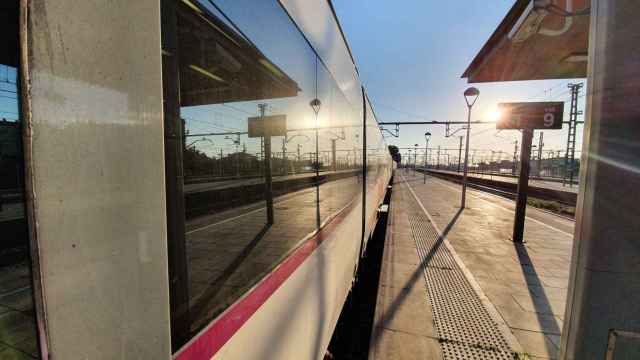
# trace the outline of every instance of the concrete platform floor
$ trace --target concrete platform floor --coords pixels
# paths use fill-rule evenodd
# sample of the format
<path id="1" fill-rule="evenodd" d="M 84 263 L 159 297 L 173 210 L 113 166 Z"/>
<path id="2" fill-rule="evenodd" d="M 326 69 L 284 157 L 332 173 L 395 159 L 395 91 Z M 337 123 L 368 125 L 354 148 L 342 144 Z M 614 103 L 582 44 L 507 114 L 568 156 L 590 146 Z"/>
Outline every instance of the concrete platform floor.
<path id="1" fill-rule="evenodd" d="M 515 245 L 510 239 L 513 223 L 514 201 L 471 189 L 467 192 L 467 208 L 452 222 L 460 206 L 460 186 L 431 176 L 423 184 L 423 175 L 399 169 L 396 174 L 392 203 L 391 234 L 385 249 L 376 313 L 376 321 L 370 358 L 383 359 L 442 359 L 441 347 L 434 327 L 433 314 L 427 297 L 425 280 L 408 282 L 409 278 L 420 266 L 409 226 L 409 219 L 402 205 L 415 200 L 408 189 L 411 188 L 436 226 L 441 229 L 449 228 L 446 238 L 480 290 L 500 316 L 518 347 L 532 359 L 555 359 L 558 355 L 569 273 L 574 221 L 529 207 L 525 227 L 525 245 Z M 395 307 L 392 318 L 385 316 L 386 309 L 393 303 Z"/>
<path id="2" fill-rule="evenodd" d="M 30 280 L 30 276 L 28 264 L 22 263 L 11 266 L 0 268 L 0 359 L 37 359 L 38 350 Z"/>

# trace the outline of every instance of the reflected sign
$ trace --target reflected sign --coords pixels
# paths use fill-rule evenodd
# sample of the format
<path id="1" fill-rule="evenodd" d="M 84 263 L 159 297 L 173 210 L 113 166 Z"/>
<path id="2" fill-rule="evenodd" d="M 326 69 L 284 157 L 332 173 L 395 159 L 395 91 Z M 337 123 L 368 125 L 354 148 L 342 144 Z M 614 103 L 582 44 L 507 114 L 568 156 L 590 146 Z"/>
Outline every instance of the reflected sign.
<path id="1" fill-rule="evenodd" d="M 286 136 L 286 115 L 271 115 L 273 116 L 253 117 L 248 118 L 248 137 L 252 138 L 268 136 Z"/>
<path id="2" fill-rule="evenodd" d="M 498 108 L 501 115 L 496 125 L 496 129 L 561 129 L 562 127 L 564 108 L 564 102 L 518 102 L 516 103 L 502 103 L 498 104 Z"/>

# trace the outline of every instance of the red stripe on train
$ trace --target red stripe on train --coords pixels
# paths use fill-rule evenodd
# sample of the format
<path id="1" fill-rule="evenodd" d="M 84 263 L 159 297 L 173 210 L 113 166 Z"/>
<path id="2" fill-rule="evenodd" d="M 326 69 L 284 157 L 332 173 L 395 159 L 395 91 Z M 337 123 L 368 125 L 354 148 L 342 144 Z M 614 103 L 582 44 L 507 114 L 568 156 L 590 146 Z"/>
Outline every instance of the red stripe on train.
<path id="1" fill-rule="evenodd" d="M 336 226 L 342 222 L 358 202 L 354 201 L 345 208 L 321 230 L 302 244 L 270 273 L 264 278 L 247 294 L 211 323 L 195 338 L 185 345 L 175 356 L 175 360 L 194 360 L 209 359 L 217 353 L 220 349 L 244 324 L 314 251 L 326 238 L 328 233 L 334 230 Z"/>

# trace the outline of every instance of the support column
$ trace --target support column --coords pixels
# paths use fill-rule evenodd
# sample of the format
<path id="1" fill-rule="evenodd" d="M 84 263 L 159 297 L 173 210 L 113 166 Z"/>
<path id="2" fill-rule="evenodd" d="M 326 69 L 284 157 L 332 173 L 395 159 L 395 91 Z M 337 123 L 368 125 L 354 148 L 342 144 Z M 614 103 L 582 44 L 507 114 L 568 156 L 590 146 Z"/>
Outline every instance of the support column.
<path id="1" fill-rule="evenodd" d="M 522 129 L 521 158 L 520 162 L 521 162 L 520 172 L 518 180 L 515 214 L 512 240 L 516 243 L 524 243 L 523 237 L 526 211 L 528 192 L 528 184 L 530 172 L 530 161 L 533 133 L 533 129 Z"/>
<path id="2" fill-rule="evenodd" d="M 165 171 L 166 196 L 168 264 L 170 299 L 171 339 L 174 352 L 187 341 L 190 331 L 189 284 L 189 278 L 187 258 L 187 246 L 185 236 L 184 161 L 183 157 L 185 133 L 184 122 L 180 115 L 179 88 L 179 72 L 177 36 L 178 32 L 176 11 L 174 3 L 167 0 L 163 0 L 161 4 L 162 8 L 162 43 L 163 53 L 162 71 L 163 77 L 164 123 Z"/>
<path id="3" fill-rule="evenodd" d="M 638 24 L 640 2 L 633 0 L 592 0 L 588 76 L 587 114 L 580 171 L 580 189 L 577 206 L 572 265 L 561 347 L 561 359 L 604 359 L 617 359 L 636 358 L 640 340 L 632 335 L 640 332 L 640 205 L 640 152 L 637 147 L 640 140 L 640 28 Z M 615 340 L 615 347 L 608 348 L 610 338 Z"/>

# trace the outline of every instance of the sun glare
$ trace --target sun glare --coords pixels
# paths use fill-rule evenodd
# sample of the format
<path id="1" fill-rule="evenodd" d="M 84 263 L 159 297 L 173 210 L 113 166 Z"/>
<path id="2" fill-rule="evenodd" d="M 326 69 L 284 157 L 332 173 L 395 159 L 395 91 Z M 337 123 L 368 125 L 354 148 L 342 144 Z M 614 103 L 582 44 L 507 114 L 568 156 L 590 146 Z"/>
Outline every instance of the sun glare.
<path id="1" fill-rule="evenodd" d="M 502 113 L 497 109 L 492 109 L 485 114 L 486 118 L 486 120 L 494 122 L 498 122 L 500 120 Z"/>

